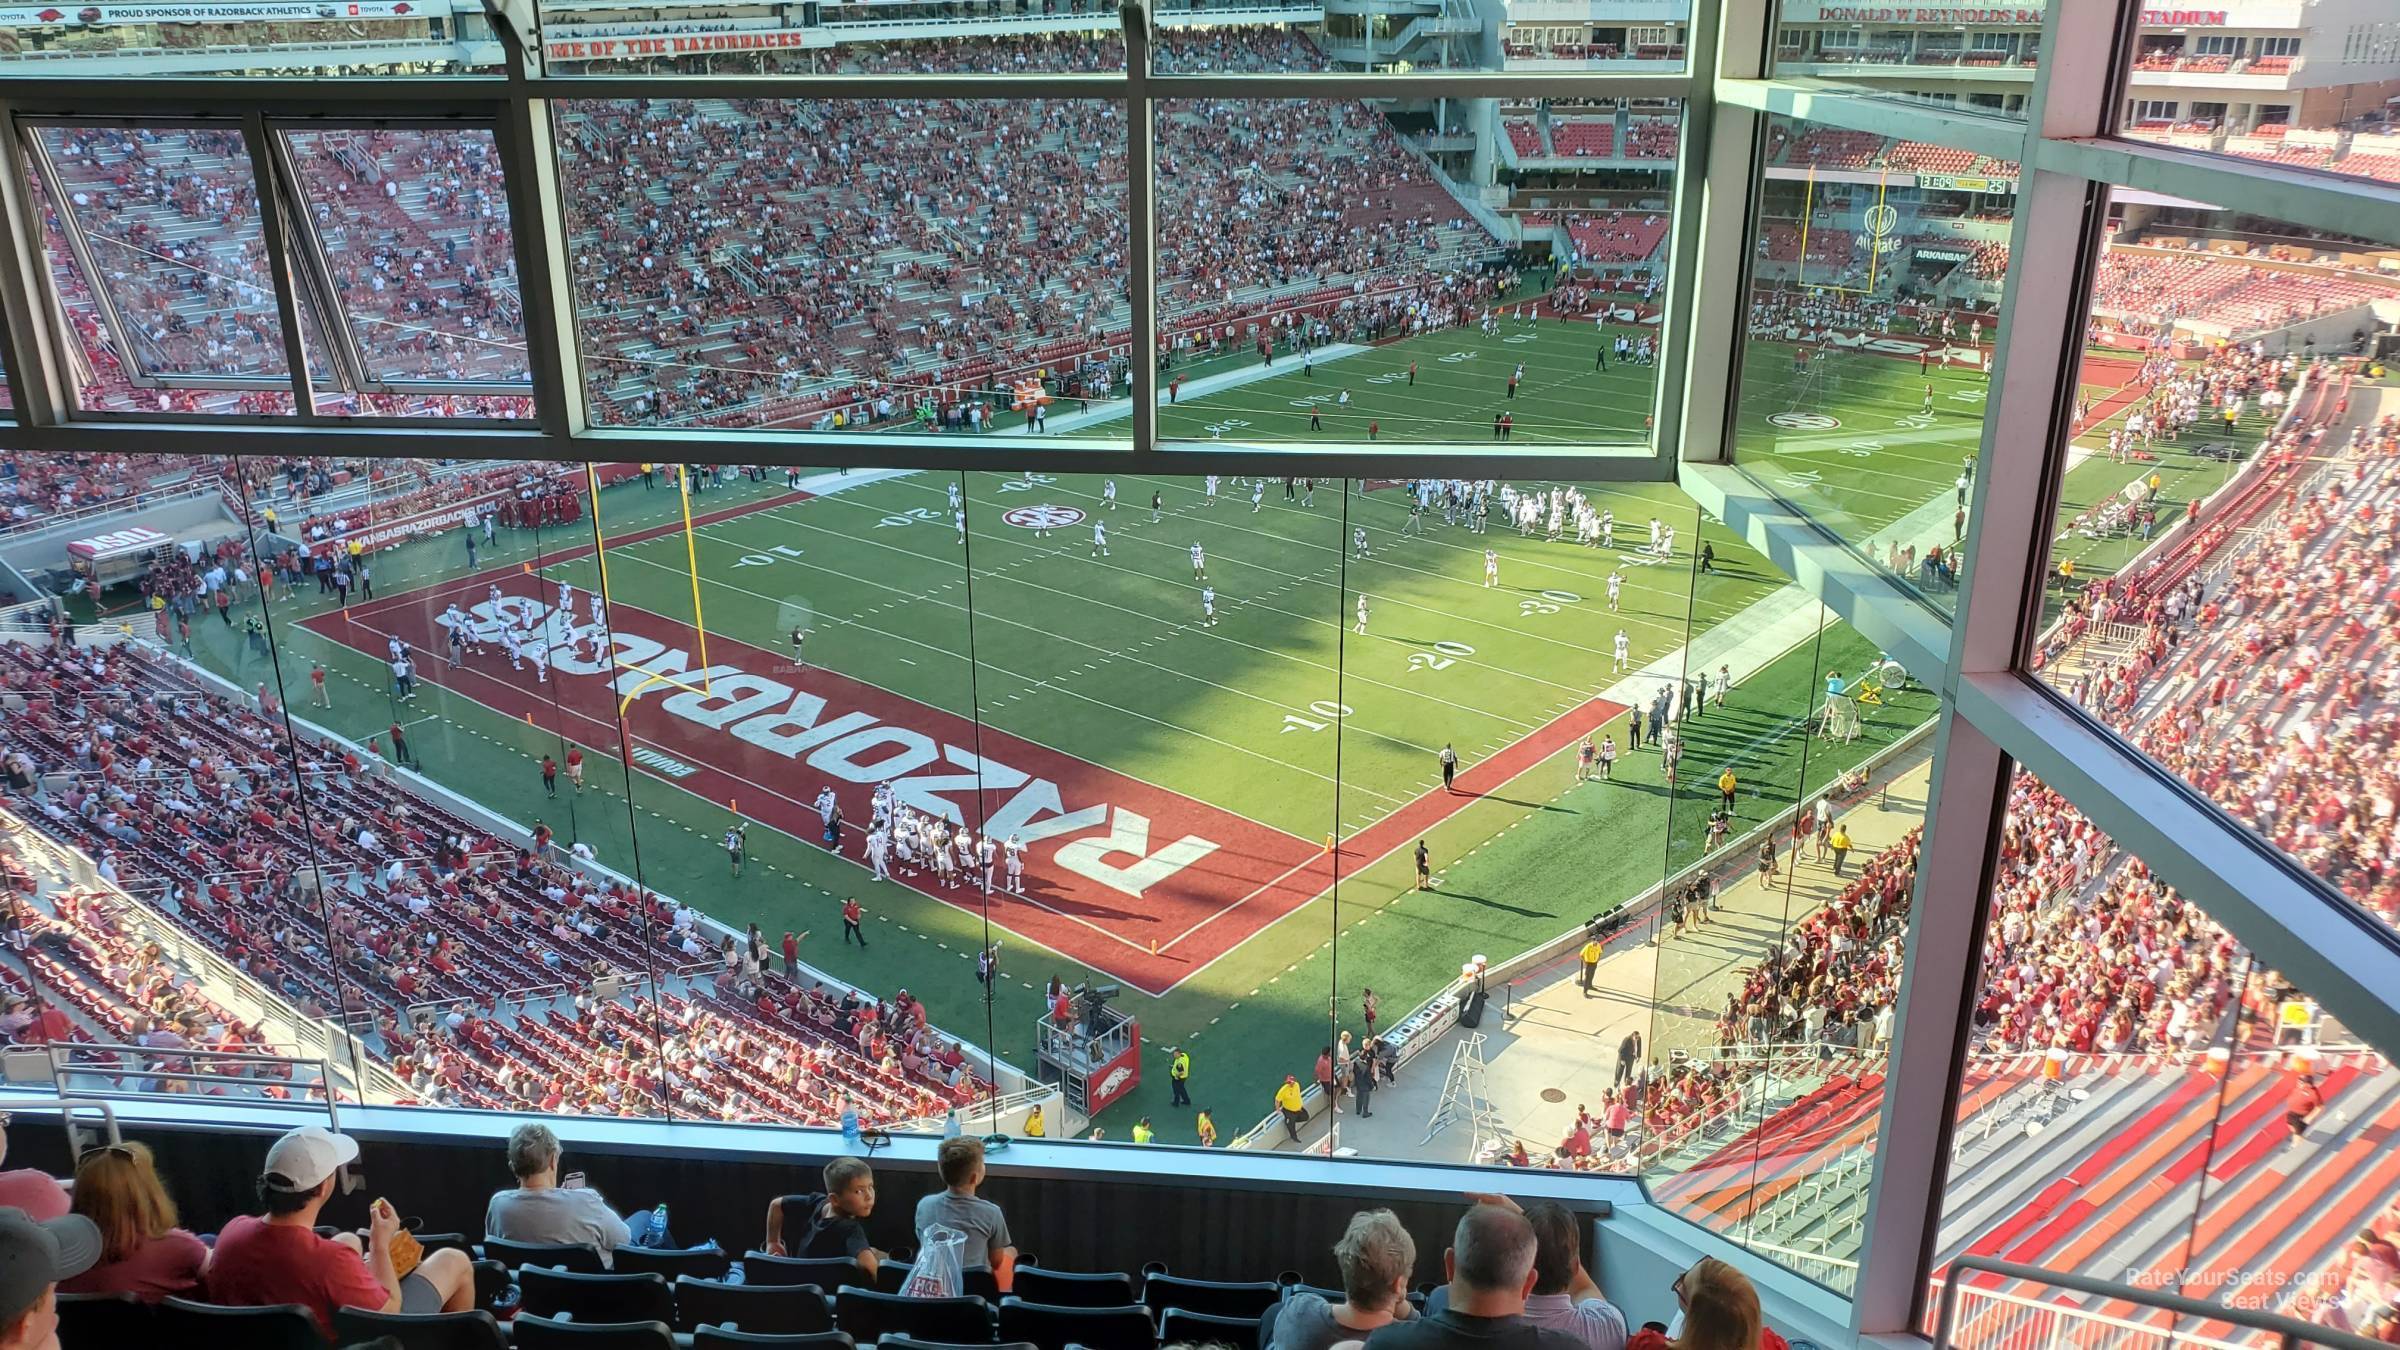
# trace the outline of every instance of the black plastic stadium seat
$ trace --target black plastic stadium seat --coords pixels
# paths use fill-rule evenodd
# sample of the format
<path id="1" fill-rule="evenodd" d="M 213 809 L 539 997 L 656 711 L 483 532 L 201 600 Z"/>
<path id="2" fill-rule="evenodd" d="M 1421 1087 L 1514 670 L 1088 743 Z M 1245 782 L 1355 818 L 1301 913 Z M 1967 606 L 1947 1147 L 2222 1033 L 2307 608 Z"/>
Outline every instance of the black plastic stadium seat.
<path id="1" fill-rule="evenodd" d="M 835 1330 L 831 1308 L 821 1290 L 811 1285 L 733 1284 L 682 1276 L 674 1284 L 676 1314 L 674 1324 L 679 1331 L 693 1331 L 704 1325 L 735 1325 L 745 1331 L 788 1335 L 826 1333 Z"/>
<path id="2" fill-rule="evenodd" d="M 988 1269 L 962 1271 L 962 1293 L 978 1297 L 995 1306 L 1001 1296 L 995 1275 Z"/>
<path id="3" fill-rule="evenodd" d="M 496 1319 L 482 1310 L 429 1314 L 383 1313 L 354 1308 L 336 1309 L 333 1320 L 336 1342 L 344 1346 L 390 1336 L 405 1350 L 505 1350 L 506 1343 Z"/>
<path id="4" fill-rule="evenodd" d="M 117 1347 L 140 1346 L 153 1338 L 154 1316 L 152 1307 L 128 1294 L 59 1294 L 55 1302 L 59 1323 L 59 1340 L 62 1350 L 113 1350 Z"/>
<path id="5" fill-rule="evenodd" d="M 731 1261 L 724 1251 L 715 1247 L 672 1249 L 654 1249 L 628 1246 L 614 1249 L 612 1270 L 621 1274 L 657 1273 L 671 1282 L 685 1275 L 706 1280 L 722 1280 L 729 1272 Z"/>
<path id="6" fill-rule="evenodd" d="M 657 1274 L 589 1274 L 549 1269 L 528 1265 L 517 1270 L 522 1312 L 548 1317 L 564 1312 L 583 1323 L 671 1322 L 675 1313 L 667 1281 Z"/>
<path id="7" fill-rule="evenodd" d="M 814 1285 L 823 1290 L 833 1290 L 846 1285 L 873 1287 L 875 1283 L 860 1266 L 847 1259 L 777 1257 L 758 1251 L 750 1251 L 744 1257 L 744 1283 L 764 1285 Z"/>
<path id="8" fill-rule="evenodd" d="M 876 1342 L 874 1350 L 1040 1350 L 1028 1342 L 1007 1342 L 992 1346 L 962 1346 L 944 1343 L 919 1340 L 908 1337 L 895 1335 L 882 1337 Z"/>
<path id="9" fill-rule="evenodd" d="M 276 1305 L 256 1307 L 228 1307 L 168 1297 L 157 1306 L 152 1332 L 153 1343 L 165 1346 L 239 1346 L 246 1350 L 323 1350 L 324 1342 L 314 1317 L 301 1305 Z"/>
<path id="10" fill-rule="evenodd" d="M 1235 1350 L 1257 1350 L 1261 1343 L 1261 1322 L 1259 1317 L 1233 1317 L 1190 1312 L 1176 1307 L 1168 1307 L 1161 1316 L 1160 1339 L 1165 1344 L 1220 1345 Z"/>
<path id="11" fill-rule="evenodd" d="M 462 1233 L 456 1232 L 420 1233 L 415 1235 L 425 1254 L 429 1255 L 436 1251 L 447 1249 L 458 1249 L 473 1258 L 475 1244 Z"/>
<path id="12" fill-rule="evenodd" d="M 1231 1318 L 1255 1318 L 1282 1298 L 1282 1287 L 1270 1281 L 1226 1282 L 1189 1279 L 1160 1273 L 1151 1275 L 1144 1282 L 1143 1301 L 1155 1314 L 1171 1307 L 1192 1313 Z"/>
<path id="13" fill-rule="evenodd" d="M 573 1272 L 597 1274 L 605 1272 L 596 1248 L 578 1244 L 546 1244 L 520 1243 L 498 1238 L 487 1238 L 483 1244 L 482 1256 L 499 1261 L 512 1271 L 527 1265 L 560 1268 Z"/>
<path id="14" fill-rule="evenodd" d="M 590 1323 L 563 1321 L 522 1313 L 514 1320 L 512 1333 L 515 1350 L 677 1350 L 675 1336 L 664 1322 Z"/>
<path id="15" fill-rule="evenodd" d="M 1001 1303 L 999 1333 L 1005 1341 L 1029 1341 L 1044 1350 L 1063 1350 L 1070 1342 L 1094 1350 L 1155 1350 L 1157 1343 L 1156 1325 L 1148 1309 L 1136 1303 L 1112 1308 L 1080 1308 L 1033 1303 L 1012 1295 Z"/>
<path id="16" fill-rule="evenodd" d="M 1056 1271 L 1020 1264 L 1016 1269 L 1011 1294 L 1027 1302 L 1062 1307 L 1120 1307 L 1137 1302 L 1132 1280 L 1122 1272 L 1084 1273 Z"/>
<path id="17" fill-rule="evenodd" d="M 836 1320 L 841 1329 L 862 1343 L 893 1335 L 960 1345 L 989 1345 L 994 1338 L 990 1306 L 976 1297 L 912 1298 L 853 1287 L 840 1290 L 835 1299 Z"/>
<path id="18" fill-rule="evenodd" d="M 693 1337 L 693 1350 L 733 1350 L 737 1347 L 760 1346 L 813 1347 L 817 1350 L 854 1350 L 854 1342 L 847 1334 L 837 1331 L 808 1334 L 779 1334 L 754 1332 L 713 1325 L 700 1328 Z"/>

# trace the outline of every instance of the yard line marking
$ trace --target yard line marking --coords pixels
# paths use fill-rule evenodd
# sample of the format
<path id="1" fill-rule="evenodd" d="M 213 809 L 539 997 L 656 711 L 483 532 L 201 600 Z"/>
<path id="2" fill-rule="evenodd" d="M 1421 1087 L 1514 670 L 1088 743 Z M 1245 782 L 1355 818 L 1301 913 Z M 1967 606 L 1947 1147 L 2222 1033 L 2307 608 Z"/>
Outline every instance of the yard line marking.
<path id="1" fill-rule="evenodd" d="M 1275 757 L 1154 716 L 1086 695 L 1045 680 L 1036 680 L 1032 677 L 985 660 L 979 663 L 982 669 L 996 671 L 1013 679 L 1030 681 L 1035 687 L 1048 687 L 1068 696 L 1144 721 L 1233 750 L 1238 753 L 1295 772 L 1329 783 L 1336 781 L 1329 776 Z M 941 651 L 955 658 L 963 660 L 963 654 L 958 653 L 894 633 L 858 625 L 863 631 L 874 632 L 886 637 L 930 650 Z M 705 583 L 764 600 L 773 601 L 775 597 L 769 597 L 730 582 L 704 576 L 699 579 Z M 1097 763 L 1083 756 L 1025 735 L 1013 728 L 1008 728 L 1011 734 L 1033 743 L 1083 761 Z M 626 560 L 638 562 L 688 578 L 690 572 L 650 560 L 634 557 Z M 1380 797 L 1385 795 L 1363 787 L 1356 789 Z M 1242 815 L 1244 819 L 1252 819 L 1242 813 L 1228 808 L 1220 808 L 1229 810 L 1229 814 Z M 1157 784 L 1151 784 L 1168 791 L 1177 791 Z M 1266 823 L 1253 820 L 1257 825 Z M 1210 801 L 1209 805 L 1220 805 Z M 1177 795 L 1191 795 L 1178 792 Z"/>

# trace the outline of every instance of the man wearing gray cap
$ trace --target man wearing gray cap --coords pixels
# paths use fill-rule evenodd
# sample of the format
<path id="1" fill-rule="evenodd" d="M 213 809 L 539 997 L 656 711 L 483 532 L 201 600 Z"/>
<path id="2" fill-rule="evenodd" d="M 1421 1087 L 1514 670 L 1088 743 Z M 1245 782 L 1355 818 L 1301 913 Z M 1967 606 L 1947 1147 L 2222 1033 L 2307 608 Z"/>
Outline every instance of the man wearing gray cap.
<path id="1" fill-rule="evenodd" d="M 320 1212 L 333 1193 L 339 1170 L 357 1159 L 357 1141 L 313 1125 L 286 1132 L 269 1150 L 258 1186 L 266 1215 L 235 1217 L 219 1234 L 206 1278 L 211 1302 L 234 1306 L 298 1304 L 309 1308 L 328 1337 L 335 1308 L 355 1307 L 384 1312 L 425 1313 L 466 1310 L 473 1300 L 472 1268 L 466 1254 L 453 1248 L 426 1253 L 417 1268 L 402 1277 L 394 1268 L 392 1244 L 402 1225 L 388 1200 L 376 1199 L 370 1210 L 370 1226 L 363 1244 L 354 1232 L 321 1239 L 314 1230 Z"/>
<path id="2" fill-rule="evenodd" d="M 59 1350 L 56 1283 L 87 1271 L 99 1261 L 103 1247 L 97 1226 L 83 1215 L 70 1215 L 45 1222 L 34 1221 L 20 1208 L 0 1208 L 0 1350 Z"/>

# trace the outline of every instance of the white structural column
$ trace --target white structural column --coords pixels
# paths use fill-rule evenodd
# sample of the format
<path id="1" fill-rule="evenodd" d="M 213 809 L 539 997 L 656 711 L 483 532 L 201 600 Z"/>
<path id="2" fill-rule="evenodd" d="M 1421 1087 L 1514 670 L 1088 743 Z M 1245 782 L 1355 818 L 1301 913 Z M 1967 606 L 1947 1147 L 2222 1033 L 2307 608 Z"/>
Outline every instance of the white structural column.
<path id="1" fill-rule="evenodd" d="M 1731 458 L 1728 416 L 1736 388 L 1748 273 L 1750 200 L 1757 176 L 1755 149 L 1765 118 L 1753 109 L 1711 98 L 1686 104 L 1680 179 L 1676 186 L 1667 304 L 1676 342 L 1666 350 L 1683 373 L 1681 399 L 1660 422 L 1661 450 L 1674 460 L 1714 462 Z M 1775 0 L 1727 0 L 1717 11 L 1709 46 L 1693 45 L 1690 56 L 1710 88 L 1720 81 L 1760 79 L 1776 8 Z M 1695 11 L 1695 29 L 1705 22 L 1706 6 Z"/>
<path id="2" fill-rule="evenodd" d="M 33 200 L 16 108 L 0 100 L 0 353 L 13 393 L 13 417 L 20 426 L 50 424 L 62 420 L 74 393 L 60 375 L 64 368 L 57 351 L 59 336 L 50 325 L 39 204 Z"/>
<path id="3" fill-rule="evenodd" d="M 1990 862 L 2010 769 L 2000 746 L 1979 727 L 1953 716 L 1941 728 L 1926 806 L 1928 819 L 1906 940 L 1906 970 L 1889 1062 L 1853 1312 L 1861 1334 L 1904 1333 L 1916 1317 L 1943 1207 L 1943 1188 L 1974 990 L 1978 983 Z M 2037 606 L 2054 476 L 2051 452 L 2078 383 L 2080 319 L 2101 221 L 2093 199 L 2104 190 L 2083 180 L 2035 173 L 2022 177 L 2011 242 L 2011 263 L 1972 501 L 1968 556 L 1944 678 L 1946 704 L 1954 698 L 1961 674 L 2010 669 L 2029 604 Z M 2049 6 L 2033 107 L 2045 110 L 2041 135 L 2096 135 L 2110 103 L 2111 54 L 2124 31 L 2115 4 Z"/>
<path id="4" fill-rule="evenodd" d="M 1153 32 L 1146 0 L 1126 0 L 1121 9 L 1127 67 L 1124 100 L 1127 147 L 1127 178 L 1125 259 L 1129 310 L 1128 355 L 1132 401 L 1132 446 L 1137 457 L 1153 449 L 1157 438 L 1156 364 L 1158 345 L 1155 209 L 1157 196 L 1154 157 L 1155 110 L 1148 84 Z"/>

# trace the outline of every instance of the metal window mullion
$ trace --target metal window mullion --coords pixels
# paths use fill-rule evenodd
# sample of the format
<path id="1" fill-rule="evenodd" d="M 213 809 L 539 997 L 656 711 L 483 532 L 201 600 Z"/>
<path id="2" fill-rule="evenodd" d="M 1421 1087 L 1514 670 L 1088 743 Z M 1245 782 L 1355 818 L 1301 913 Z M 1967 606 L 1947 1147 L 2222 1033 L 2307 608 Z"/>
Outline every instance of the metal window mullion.
<path id="1" fill-rule="evenodd" d="M 1857 1282 L 1852 1294 L 1853 1329 L 1861 1338 L 1910 1332 L 1941 1217 L 1947 1158 L 1981 957 L 1990 860 L 2006 798 L 2009 766 L 1999 747 L 1974 724 L 1951 715 L 1941 723 L 1924 805 L 1925 824 L 1903 948 L 1905 955 L 1876 1134 L 1874 1167 L 1862 1223 Z"/>
<path id="2" fill-rule="evenodd" d="M 1696 67 L 1695 97 L 1686 103 L 1666 302 L 1675 318 L 1677 365 L 1682 368 L 1681 388 L 1660 436 L 1670 467 L 1676 460 L 1719 460 L 1727 456 L 1727 410 L 1734 397 L 1735 371 L 1725 352 L 1738 349 L 1742 295 L 1747 283 L 1747 207 L 1754 180 L 1755 113 L 1718 102 L 1712 95 L 1717 79 L 1756 74 L 1775 13 L 1775 0 L 1727 0 L 1712 26 L 1711 67 Z"/>
<path id="3" fill-rule="evenodd" d="M 243 138 L 251 164 L 252 180 L 260 200 L 260 220 L 282 328 L 290 388 L 297 417 L 304 422 L 321 421 L 316 409 L 313 381 L 306 358 L 306 345 L 300 317 L 298 280 L 292 261 L 285 206 L 297 203 L 297 185 L 286 181 L 274 156 L 265 112 L 253 106 L 242 117 Z"/>
<path id="4" fill-rule="evenodd" d="M 1126 59 L 1124 103 L 1127 156 L 1125 270 L 1129 311 L 1128 359 L 1132 448 L 1137 457 L 1153 451 L 1157 437 L 1157 407 L 1154 375 L 1158 349 L 1154 151 L 1155 110 L 1149 74 L 1150 16 L 1140 0 L 1129 0 L 1122 9 Z"/>
<path id="5" fill-rule="evenodd" d="M 514 84 L 494 131 L 504 175 L 528 363 L 537 424 L 546 439 L 572 448 L 572 440 L 588 428 L 588 412 L 581 397 L 580 354 L 571 301 L 573 293 L 558 163 L 548 100 L 527 96 Z"/>
<path id="6" fill-rule="evenodd" d="M 20 427 L 41 427 L 65 422 L 73 404 L 64 348 L 52 326 L 41 208 L 31 189 L 14 106 L 0 103 L 0 313 L 0 369 L 4 369 L 11 389 L 14 418 Z"/>
<path id="7" fill-rule="evenodd" d="M 1940 732 L 1906 945 L 1905 975 L 1887 1071 L 1876 1164 L 1862 1235 L 1855 1327 L 1862 1335 L 1908 1333 L 1921 1310 L 1940 1223 L 1971 1009 L 1979 983 L 1992 858 L 2012 776 L 2002 739 L 1989 724 L 1958 716 L 1958 692 L 1970 673 L 2007 670 L 2016 661 L 2021 626 L 2040 605 L 2049 526 L 2061 470 L 2066 416 L 2079 390 L 2081 319 L 2098 248 L 2105 193 L 2092 183 L 2035 167 L 2021 174 L 2011 237 L 2011 265 L 2000 317 L 1970 509 L 1967 558 L 1943 681 L 1952 711 Z M 2119 48 L 2131 38 L 2122 5 L 2051 6 L 2030 109 L 2042 119 L 2034 135 L 2073 134 L 2096 124 L 2113 97 Z"/>
<path id="8" fill-rule="evenodd" d="M 1748 108 L 1758 113 L 1777 114 L 1836 128 L 1863 131 L 1894 139 L 1926 141 L 1968 150 L 1996 159 L 2022 162 L 2027 153 L 2028 129 L 2023 122 L 1996 113 L 1952 108 L 1941 105 L 1904 100 L 1859 87 L 1792 78 L 1742 78 L 1729 75 L 1715 81 L 1714 93 L 1721 104 Z"/>
<path id="9" fill-rule="evenodd" d="M 2083 323 L 2107 199 L 2104 187 L 2041 167 L 2022 175 L 2012 224 L 2010 264 L 1994 347 L 1976 481 L 1969 498 L 1968 569 L 1959 593 L 1949 669 L 1954 672 L 2006 671 L 2017 661 L 2019 635 L 2039 614 L 2054 505 L 2064 469 L 2067 416 L 2079 392 Z M 2132 34 L 2120 5 L 2052 6 L 2043 29 L 2044 62 L 2038 67 L 2029 111 L 2038 116 L 2037 137 L 2087 134 L 2105 125 L 2114 103 L 2122 47 Z"/>
<path id="10" fill-rule="evenodd" d="M 1713 99 L 1685 97 L 1678 106 L 1678 150 L 1670 192 L 1669 235 L 1666 282 L 1661 291 L 1662 306 L 1658 386 L 1653 395 L 1655 422 L 1651 446 L 1668 474 L 1683 445 L 1694 370 L 1695 288 L 1708 223 L 1701 210 L 1710 176 L 1707 170 L 1715 156 L 1711 137 L 1716 107 Z M 1692 71 L 1720 69 L 1726 33 L 1742 33 L 1749 11 L 1763 5 L 1766 0 L 1735 0 L 1733 15 L 1723 15 L 1715 5 L 1696 7 L 1686 32 L 1688 61 Z M 1490 130 L 1494 136 L 1505 134 L 1496 117 Z"/>

